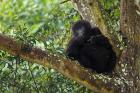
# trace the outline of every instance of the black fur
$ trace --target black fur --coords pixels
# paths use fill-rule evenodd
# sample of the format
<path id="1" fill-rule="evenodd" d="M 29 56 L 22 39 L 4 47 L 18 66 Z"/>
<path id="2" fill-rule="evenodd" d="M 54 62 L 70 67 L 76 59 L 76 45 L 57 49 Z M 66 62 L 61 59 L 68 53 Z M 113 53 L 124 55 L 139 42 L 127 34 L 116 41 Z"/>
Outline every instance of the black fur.
<path id="1" fill-rule="evenodd" d="M 101 33 L 98 27 L 96 27 L 92 28 L 89 22 L 88 22 L 84 20 L 81 20 L 77 22 L 72 26 L 73 36 L 69 43 L 67 48 L 66 53 L 68 57 L 74 60 L 78 60 L 78 62 L 82 65 L 87 68 L 89 68 L 97 72 L 98 73 L 110 72 L 114 69 L 116 62 L 116 55 L 112 48 L 111 44 L 110 44 L 108 39 L 104 36 Z"/>

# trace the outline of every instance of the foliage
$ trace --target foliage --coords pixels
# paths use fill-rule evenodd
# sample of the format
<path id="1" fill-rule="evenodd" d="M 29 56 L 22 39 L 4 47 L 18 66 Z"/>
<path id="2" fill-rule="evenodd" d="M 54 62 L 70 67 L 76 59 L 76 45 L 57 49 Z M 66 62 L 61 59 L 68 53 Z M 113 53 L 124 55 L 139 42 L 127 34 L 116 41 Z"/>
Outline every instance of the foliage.
<path id="1" fill-rule="evenodd" d="M 118 38 L 119 42 L 118 40 L 119 43 L 117 47 L 119 47 L 121 51 L 125 46 L 125 39 L 124 41 L 125 37 L 122 37 L 122 34 L 120 30 L 120 0 L 100 0 L 101 3 L 103 7 L 102 6 L 102 11 L 104 15 L 104 19 L 105 18 L 109 28 L 113 31 L 109 32 L 113 34 Z"/>
<path id="2" fill-rule="evenodd" d="M 119 29 L 120 17 L 120 10 L 119 3 L 120 5 L 120 0 L 100 0 L 101 4 L 103 5 L 102 9 L 103 9 L 104 14 L 109 26 L 110 26 L 114 29 L 116 30 L 114 31 L 119 31 L 120 27 Z"/>

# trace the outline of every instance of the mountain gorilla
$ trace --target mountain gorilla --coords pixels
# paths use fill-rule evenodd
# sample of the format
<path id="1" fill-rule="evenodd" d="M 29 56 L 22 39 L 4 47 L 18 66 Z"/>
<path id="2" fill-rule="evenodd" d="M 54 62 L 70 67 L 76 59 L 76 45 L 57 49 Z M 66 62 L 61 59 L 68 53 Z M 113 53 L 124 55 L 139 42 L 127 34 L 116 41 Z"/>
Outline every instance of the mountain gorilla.
<path id="1" fill-rule="evenodd" d="M 83 66 L 87 68 L 89 68 L 98 73 L 110 72 L 114 69 L 116 62 L 116 55 L 112 48 L 111 44 L 110 44 L 108 39 L 104 36 L 102 34 L 98 27 L 94 27 L 92 28 L 89 22 L 84 20 L 79 20 L 81 21 L 76 22 L 72 27 L 73 36 L 69 43 L 67 48 L 66 51 L 66 55 L 71 59 L 76 60 Z"/>

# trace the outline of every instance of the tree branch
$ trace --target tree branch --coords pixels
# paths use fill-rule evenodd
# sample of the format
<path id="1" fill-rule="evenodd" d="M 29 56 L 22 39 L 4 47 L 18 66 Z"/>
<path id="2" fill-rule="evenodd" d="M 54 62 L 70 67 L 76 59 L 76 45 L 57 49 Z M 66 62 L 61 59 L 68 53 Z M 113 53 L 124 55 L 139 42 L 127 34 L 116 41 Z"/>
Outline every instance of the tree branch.
<path id="1" fill-rule="evenodd" d="M 117 92 L 121 90 L 119 90 L 121 85 L 124 85 L 123 81 L 119 78 L 112 76 L 107 76 L 100 74 L 92 74 L 87 70 L 74 62 L 72 62 L 69 60 L 61 56 L 55 55 L 57 54 L 52 54 L 48 52 L 43 51 L 37 48 L 34 48 L 27 44 L 21 43 L 23 42 L 18 42 L 13 39 L 10 38 L 2 35 L 0 33 L 0 49 L 1 49 L 8 52 L 13 55 L 18 55 L 22 58 L 26 60 L 31 62 L 40 64 L 54 69 L 68 77 L 82 84 L 88 88 L 97 92 L 107 93 L 114 92 L 119 93 Z"/>

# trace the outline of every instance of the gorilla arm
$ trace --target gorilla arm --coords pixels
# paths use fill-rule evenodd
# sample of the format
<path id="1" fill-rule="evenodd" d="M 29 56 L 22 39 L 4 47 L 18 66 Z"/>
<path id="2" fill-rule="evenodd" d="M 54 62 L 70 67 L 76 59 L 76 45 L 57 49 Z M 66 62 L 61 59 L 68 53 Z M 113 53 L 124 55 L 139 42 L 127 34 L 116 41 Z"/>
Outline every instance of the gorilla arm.
<path id="1" fill-rule="evenodd" d="M 67 48 L 66 53 L 67 57 L 69 57 L 71 59 L 77 60 L 80 54 L 80 51 L 84 43 L 83 44 L 84 40 L 85 39 L 74 37 L 70 40 L 70 41 Z"/>

